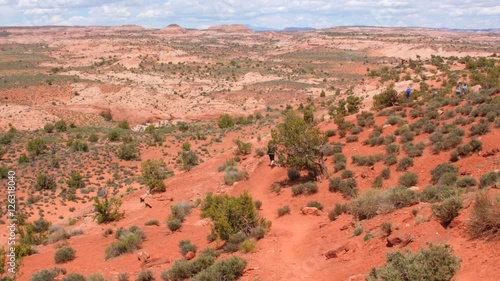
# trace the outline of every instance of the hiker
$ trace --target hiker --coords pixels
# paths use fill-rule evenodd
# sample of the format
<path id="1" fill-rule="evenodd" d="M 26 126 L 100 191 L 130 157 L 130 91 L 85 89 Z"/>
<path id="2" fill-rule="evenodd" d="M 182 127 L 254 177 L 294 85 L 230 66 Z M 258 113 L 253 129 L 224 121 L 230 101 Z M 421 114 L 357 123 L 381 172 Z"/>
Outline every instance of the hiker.
<path id="1" fill-rule="evenodd" d="M 438 93 L 437 91 L 434 91 L 433 96 L 434 98 L 437 97 Z"/>
<path id="2" fill-rule="evenodd" d="M 466 95 L 468 91 L 468 87 L 466 83 L 465 82 L 462 86 L 462 94 L 465 95 Z"/>
<path id="3" fill-rule="evenodd" d="M 461 84 L 460 82 L 457 86 L 455 91 L 456 95 L 460 95 L 462 90 Z"/>
<path id="4" fill-rule="evenodd" d="M 270 162 L 269 166 L 273 166 L 274 164 L 275 155 L 276 149 L 276 145 L 274 141 L 275 140 L 272 140 L 268 142 L 268 152 L 267 152 L 269 156 Z"/>
<path id="5" fill-rule="evenodd" d="M 406 95 L 407 99 L 409 99 L 412 91 L 410 86 L 408 86 L 408 88 L 406 90 Z"/>

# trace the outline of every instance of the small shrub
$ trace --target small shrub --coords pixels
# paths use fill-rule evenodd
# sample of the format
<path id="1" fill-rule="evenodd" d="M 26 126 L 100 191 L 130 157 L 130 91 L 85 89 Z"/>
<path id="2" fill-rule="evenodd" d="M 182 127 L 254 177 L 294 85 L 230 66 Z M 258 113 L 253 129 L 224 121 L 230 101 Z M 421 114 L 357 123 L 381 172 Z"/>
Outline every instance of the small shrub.
<path id="1" fill-rule="evenodd" d="M 56 122 L 55 121 L 54 127 L 55 125 L 55 129 L 59 132 L 65 132 L 67 129 L 67 125 L 65 121 L 64 120 L 60 120 Z"/>
<path id="2" fill-rule="evenodd" d="M 255 151 L 255 156 L 261 158 L 259 157 L 263 157 L 265 154 L 265 150 L 262 148 L 256 148 Z"/>
<path id="3" fill-rule="evenodd" d="M 399 145 L 398 145 L 394 143 L 390 143 L 386 145 L 386 150 L 387 154 L 395 154 L 399 153 Z"/>
<path id="4" fill-rule="evenodd" d="M 220 172 L 224 171 L 229 167 L 236 167 L 237 163 L 234 159 L 229 159 L 231 160 L 228 160 L 221 165 L 217 168 L 218 172 Z"/>
<path id="5" fill-rule="evenodd" d="M 115 221 L 120 219 L 124 216 L 123 212 L 120 212 L 119 209 L 122 204 L 122 200 L 115 198 L 110 198 L 112 199 L 105 198 L 102 202 L 96 197 L 93 204 L 94 208 L 97 213 L 94 218 L 97 219 L 98 224 L 105 223 Z"/>
<path id="6" fill-rule="evenodd" d="M 476 195 L 474 206 L 470 215 L 469 228 L 470 235 L 474 238 L 478 238 L 483 237 L 487 239 L 498 240 L 500 232 L 500 197 L 493 197 L 484 192 L 481 192 Z"/>
<path id="7" fill-rule="evenodd" d="M 250 154 L 252 145 L 250 144 L 252 143 L 248 142 L 246 143 L 238 139 L 236 140 L 234 140 L 234 142 L 237 146 L 236 155 L 246 155 Z"/>
<path id="8" fill-rule="evenodd" d="M 392 224 L 389 222 L 384 222 L 381 224 L 381 228 L 385 235 L 385 236 L 389 236 L 392 232 Z"/>
<path id="9" fill-rule="evenodd" d="M 337 219 L 340 215 L 348 212 L 348 205 L 346 204 L 341 204 L 337 203 L 334 208 L 328 214 L 330 221 L 333 221 Z"/>
<path id="10" fill-rule="evenodd" d="M 278 216 L 280 217 L 286 214 L 290 214 L 290 209 L 288 205 L 286 205 L 284 206 L 279 208 L 277 212 Z"/>
<path id="11" fill-rule="evenodd" d="M 391 175 L 391 173 L 390 168 L 384 168 L 386 169 L 382 170 L 381 175 L 383 179 L 389 179 Z"/>
<path id="12" fill-rule="evenodd" d="M 148 269 L 144 270 L 141 270 L 138 274 L 136 281 L 154 281 L 155 279 L 152 271 Z"/>
<path id="13" fill-rule="evenodd" d="M 432 180 L 435 183 L 437 183 L 443 174 L 448 173 L 452 173 L 457 174 L 458 172 L 458 168 L 452 164 L 450 163 L 441 163 L 443 164 L 438 164 L 435 168 L 431 170 Z"/>
<path id="14" fill-rule="evenodd" d="M 372 185 L 372 188 L 382 188 L 383 182 L 383 177 L 381 176 L 377 176 L 374 181 Z"/>
<path id="15" fill-rule="evenodd" d="M 397 158 L 396 154 L 387 154 L 384 158 L 384 164 L 388 166 L 391 166 L 397 163 Z"/>
<path id="16" fill-rule="evenodd" d="M 256 200 L 255 202 L 254 200 L 254 205 L 257 210 L 260 210 L 262 206 L 262 201 L 258 200 Z"/>
<path id="17" fill-rule="evenodd" d="M 174 232 L 180 229 L 182 225 L 182 221 L 178 219 L 170 219 L 168 220 L 167 221 L 167 225 L 168 229 Z"/>
<path id="18" fill-rule="evenodd" d="M 408 157 L 404 157 L 402 158 L 401 158 L 396 168 L 398 172 L 399 171 L 406 171 L 408 168 L 413 166 L 414 164 L 413 158 Z"/>
<path id="19" fill-rule="evenodd" d="M 305 183 L 296 185 L 292 187 L 292 194 L 293 196 L 297 196 L 303 194 L 309 195 L 314 194 L 318 192 L 318 187 L 316 183 L 314 182 L 307 182 Z"/>
<path id="20" fill-rule="evenodd" d="M 55 280 L 57 276 L 61 273 L 63 273 L 63 270 L 59 268 L 53 268 L 51 269 L 44 269 L 40 271 L 33 274 L 29 280 L 30 281 L 51 281 Z"/>
<path id="21" fill-rule="evenodd" d="M 319 210 L 323 210 L 323 206 L 320 202 L 316 201 L 311 201 L 307 203 L 307 207 L 313 207 L 318 209 Z"/>
<path id="22" fill-rule="evenodd" d="M 129 274 L 125 272 L 120 272 L 117 277 L 118 281 L 129 281 Z"/>
<path id="23" fill-rule="evenodd" d="M 44 127 L 44 131 L 48 133 L 52 133 L 53 132 L 55 127 L 54 124 L 50 123 L 46 123 Z"/>
<path id="24" fill-rule="evenodd" d="M 477 184 L 477 182 L 475 178 L 467 176 L 466 176 L 459 178 L 456 182 L 456 186 L 459 188 L 466 188 L 474 186 L 478 185 Z"/>
<path id="25" fill-rule="evenodd" d="M 349 170 L 344 170 L 341 175 L 341 178 L 344 179 L 353 178 L 354 176 L 354 172 L 353 172 Z"/>
<path id="26" fill-rule="evenodd" d="M 71 273 L 69 274 L 61 280 L 64 281 L 86 281 L 87 279 L 83 275 L 76 273 Z"/>
<path id="27" fill-rule="evenodd" d="M 237 168 L 233 167 L 229 167 L 227 168 L 226 168 L 224 176 L 224 183 L 229 186 L 233 185 L 235 182 L 240 181 L 247 179 L 248 179 L 248 173 L 245 171 L 239 171 Z"/>
<path id="28" fill-rule="evenodd" d="M 256 252 L 256 241 L 253 239 L 245 239 L 240 245 L 239 250 L 243 253 L 252 253 Z"/>
<path id="29" fill-rule="evenodd" d="M 441 224 L 446 228 L 451 222 L 458 214 L 461 208 L 463 207 L 462 202 L 462 198 L 458 196 L 455 196 L 445 199 L 441 204 L 432 206 L 432 212 L 435 217 L 439 219 Z"/>
<path id="30" fill-rule="evenodd" d="M 358 136 L 356 135 L 351 135 L 346 137 L 346 142 L 349 143 L 358 141 Z"/>
<path id="31" fill-rule="evenodd" d="M 356 197 L 358 192 L 357 187 L 357 183 L 355 179 L 356 178 L 350 178 L 343 180 L 340 178 L 334 178 L 329 180 L 329 191 L 332 192 L 340 192 L 343 196 L 343 197 L 347 199 Z"/>
<path id="32" fill-rule="evenodd" d="M 232 281 L 236 280 L 241 277 L 246 266 L 247 262 L 243 259 L 239 257 L 233 256 L 217 262 L 206 269 L 206 270 L 199 273 L 193 277 L 193 281 L 220 281 L 218 280 Z"/>
<path id="33" fill-rule="evenodd" d="M 54 257 L 55 261 L 57 264 L 61 263 L 65 263 L 70 261 L 74 259 L 75 257 L 75 251 L 73 248 L 69 247 L 65 247 L 63 248 L 62 248 L 57 251 L 56 252 Z"/>
<path id="34" fill-rule="evenodd" d="M 500 180 L 500 172 L 492 171 L 490 172 L 485 174 L 480 177 L 479 186 L 481 188 L 485 188 L 491 186 L 496 183 Z"/>
<path id="35" fill-rule="evenodd" d="M 452 248 L 448 245 L 435 245 L 429 244 L 429 249 L 423 249 L 416 253 L 407 252 L 406 255 L 399 251 L 390 253 L 386 257 L 387 263 L 379 268 L 373 268 L 366 278 L 367 281 L 371 281 L 392 280 L 396 281 L 413 280 L 419 280 L 438 281 L 451 280 L 460 267 L 461 260 L 457 257 L 453 255 Z"/>
<path id="36" fill-rule="evenodd" d="M 179 245 L 180 251 L 182 255 L 185 255 L 189 252 L 196 252 L 197 248 L 197 246 L 193 244 L 192 244 L 190 240 L 181 240 L 179 243 Z"/>
<path id="37" fill-rule="evenodd" d="M 483 119 L 481 119 L 479 123 L 470 127 L 470 136 L 483 135 L 487 134 L 490 130 L 489 129 L 489 122 Z"/>
<path id="38" fill-rule="evenodd" d="M 301 173 L 296 170 L 292 168 L 288 169 L 287 173 L 289 181 L 293 182 L 294 181 L 299 179 L 301 175 L 299 174 Z"/>
<path id="39" fill-rule="evenodd" d="M 412 172 L 408 172 L 400 176 L 399 180 L 399 184 L 403 186 L 408 187 L 414 186 L 416 185 L 418 181 L 418 177 L 416 173 Z"/>
<path id="40" fill-rule="evenodd" d="M 438 182 L 439 185 L 444 185 L 453 186 L 457 180 L 457 176 L 455 173 L 451 172 L 447 173 L 444 173 L 440 178 Z"/>
<path id="41" fill-rule="evenodd" d="M 38 191 L 47 190 L 53 190 L 56 188 L 56 184 L 53 177 L 46 174 L 41 174 L 37 176 L 37 180 L 34 188 Z"/>
<path id="42" fill-rule="evenodd" d="M 362 234 L 364 230 L 365 229 L 361 226 L 357 226 L 359 227 L 356 227 L 353 234 L 354 236 L 358 236 Z"/>
<path id="43" fill-rule="evenodd" d="M 88 141 L 94 143 L 98 141 L 99 139 L 99 138 L 95 133 L 91 133 L 88 138 Z"/>
<path id="44" fill-rule="evenodd" d="M 425 188 L 420 195 L 420 200 L 421 200 L 425 202 L 440 202 L 452 196 L 457 194 L 457 190 L 451 186 L 436 185 L 432 185 Z"/>
<path id="45" fill-rule="evenodd" d="M 45 152 L 45 151 L 48 147 L 47 146 L 46 141 L 40 138 L 35 138 L 27 143 L 26 145 L 26 149 L 31 156 L 37 156 Z"/>
<path id="46" fill-rule="evenodd" d="M 228 114 L 224 114 L 220 116 L 218 120 L 218 124 L 219 128 L 223 129 L 230 128 L 234 126 L 234 119 L 230 116 Z"/>
<path id="47" fill-rule="evenodd" d="M 132 143 L 124 143 L 119 147 L 118 154 L 118 158 L 122 160 L 128 161 L 135 160 L 140 160 L 140 152 L 137 148 L 136 144 Z"/>

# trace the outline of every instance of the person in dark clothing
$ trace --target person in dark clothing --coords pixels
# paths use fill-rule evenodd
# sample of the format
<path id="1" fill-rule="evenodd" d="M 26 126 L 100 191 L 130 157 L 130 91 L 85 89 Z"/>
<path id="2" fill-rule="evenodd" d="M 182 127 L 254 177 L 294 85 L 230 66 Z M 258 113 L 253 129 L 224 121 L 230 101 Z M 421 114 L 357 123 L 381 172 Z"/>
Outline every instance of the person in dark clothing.
<path id="1" fill-rule="evenodd" d="M 277 147 L 275 142 L 272 139 L 268 144 L 268 152 L 267 152 L 269 156 L 270 162 L 269 166 L 273 166 L 274 164 L 275 155 Z"/>
<path id="2" fill-rule="evenodd" d="M 406 90 L 406 95 L 407 99 L 409 99 L 412 91 L 411 87 L 409 86 Z"/>

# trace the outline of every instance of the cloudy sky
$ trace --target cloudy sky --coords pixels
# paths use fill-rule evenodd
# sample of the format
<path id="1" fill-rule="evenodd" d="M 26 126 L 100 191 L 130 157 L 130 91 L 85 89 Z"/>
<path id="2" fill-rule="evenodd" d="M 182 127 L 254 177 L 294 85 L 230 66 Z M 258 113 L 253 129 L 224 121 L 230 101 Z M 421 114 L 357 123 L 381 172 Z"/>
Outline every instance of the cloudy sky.
<path id="1" fill-rule="evenodd" d="M 0 26 L 10 26 L 21 25 L 25 26 L 50 25 L 113 25 L 136 24 L 146 27 L 160 28 L 172 23 L 191 28 L 205 28 L 212 25 L 239 23 L 252 26 L 277 28 L 292 27 L 312 27 L 319 28 L 348 25 L 399 26 L 443 27 L 454 28 L 500 28 L 500 1 L 462 0 L 407 1 L 403 0 L 293 0 L 289 1 L 275 0 L 104 0 L 0 0 Z"/>

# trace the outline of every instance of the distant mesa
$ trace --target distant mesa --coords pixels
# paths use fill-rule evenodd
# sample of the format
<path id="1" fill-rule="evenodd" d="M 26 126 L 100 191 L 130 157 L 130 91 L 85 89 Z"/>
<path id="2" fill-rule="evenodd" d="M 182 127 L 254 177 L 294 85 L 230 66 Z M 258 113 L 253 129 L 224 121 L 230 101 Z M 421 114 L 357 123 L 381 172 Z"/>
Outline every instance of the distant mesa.
<path id="1" fill-rule="evenodd" d="M 218 32 L 233 33 L 252 33 L 253 31 L 247 27 L 243 25 L 237 24 L 233 24 L 235 25 L 229 25 L 213 26 L 208 28 L 208 31 Z"/>
<path id="2" fill-rule="evenodd" d="M 144 31 L 145 29 L 145 28 L 139 25 L 121 25 L 123 26 L 119 26 L 111 27 L 112 30 L 123 31 Z"/>
<path id="3" fill-rule="evenodd" d="M 176 24 L 171 24 L 161 29 L 162 34 L 163 33 L 172 34 L 183 34 L 187 32 L 186 29 L 185 29 L 180 26 Z"/>

